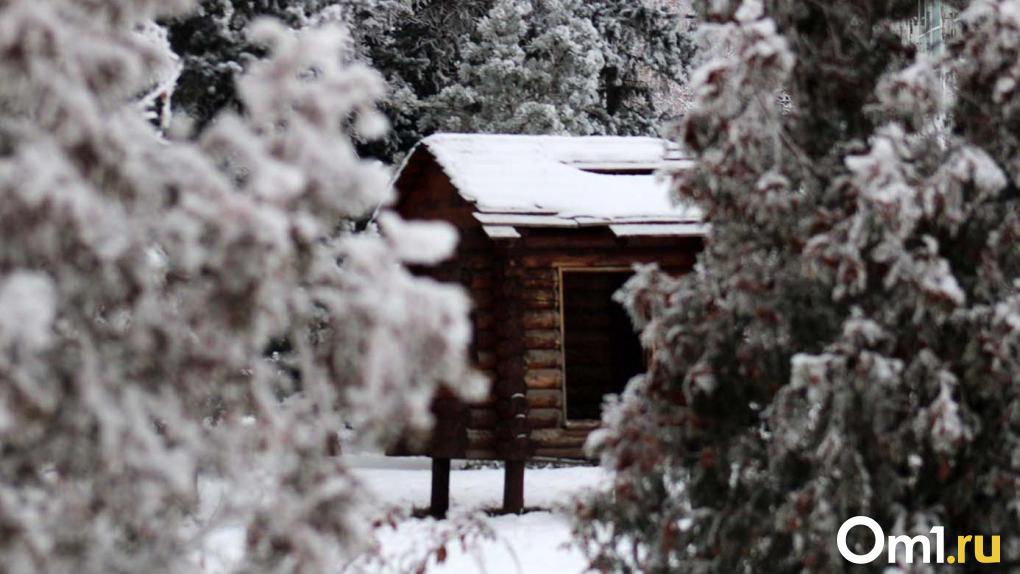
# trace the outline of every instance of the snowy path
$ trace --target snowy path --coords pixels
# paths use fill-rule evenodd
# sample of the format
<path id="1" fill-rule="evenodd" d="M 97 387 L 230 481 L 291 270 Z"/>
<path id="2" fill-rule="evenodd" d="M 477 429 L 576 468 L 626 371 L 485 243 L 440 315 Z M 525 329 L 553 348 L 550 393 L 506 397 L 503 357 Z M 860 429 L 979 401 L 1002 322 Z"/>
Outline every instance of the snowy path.
<path id="1" fill-rule="evenodd" d="M 525 491 L 527 507 L 552 510 L 516 516 L 485 517 L 484 521 L 496 534 L 498 540 L 481 542 L 477 550 L 465 554 L 457 545 L 452 545 L 444 564 L 431 563 L 428 572 L 432 574 L 533 574 L 576 574 L 584 571 L 586 563 L 578 550 L 568 547 L 571 536 L 568 518 L 556 509 L 569 503 L 574 496 L 597 486 L 605 478 L 601 469 L 590 467 L 551 469 L 527 469 Z M 430 480 L 427 459 L 392 459 L 377 461 L 370 459 L 355 462 L 357 473 L 373 490 L 384 504 L 392 504 L 404 509 L 428 507 Z M 502 504 L 502 469 L 455 470 L 451 474 L 451 516 L 477 510 L 498 508 Z M 385 556 L 399 555 L 429 540 L 431 531 L 444 525 L 430 519 L 405 521 L 396 531 L 384 530 L 380 535 Z"/>

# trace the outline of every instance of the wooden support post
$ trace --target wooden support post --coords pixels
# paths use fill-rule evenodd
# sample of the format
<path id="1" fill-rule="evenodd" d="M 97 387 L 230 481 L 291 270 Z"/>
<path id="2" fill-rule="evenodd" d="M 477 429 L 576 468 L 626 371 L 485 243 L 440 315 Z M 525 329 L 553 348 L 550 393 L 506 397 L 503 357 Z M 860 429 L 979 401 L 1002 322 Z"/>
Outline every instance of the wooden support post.
<path id="1" fill-rule="evenodd" d="M 507 460 L 505 463 L 504 496 L 503 509 L 505 513 L 520 514 L 524 511 L 524 486 L 525 464 L 525 460 Z"/>
<path id="2" fill-rule="evenodd" d="M 449 507 L 450 478 L 451 460 L 447 458 L 432 458 L 430 515 L 435 518 L 440 519 L 445 518 Z"/>

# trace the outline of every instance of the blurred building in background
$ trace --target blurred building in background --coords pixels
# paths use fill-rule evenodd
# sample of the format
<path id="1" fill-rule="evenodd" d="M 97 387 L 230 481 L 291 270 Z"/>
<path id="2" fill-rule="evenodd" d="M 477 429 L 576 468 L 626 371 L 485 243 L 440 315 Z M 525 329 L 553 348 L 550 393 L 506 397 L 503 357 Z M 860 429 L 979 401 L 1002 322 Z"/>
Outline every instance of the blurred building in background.
<path id="1" fill-rule="evenodd" d="M 899 31 L 906 40 L 916 43 L 918 47 L 935 56 L 941 55 L 945 45 L 949 41 L 957 34 L 957 23 L 958 9 L 951 7 L 941 0 L 918 0 L 917 12 L 913 18 L 902 23 Z"/>

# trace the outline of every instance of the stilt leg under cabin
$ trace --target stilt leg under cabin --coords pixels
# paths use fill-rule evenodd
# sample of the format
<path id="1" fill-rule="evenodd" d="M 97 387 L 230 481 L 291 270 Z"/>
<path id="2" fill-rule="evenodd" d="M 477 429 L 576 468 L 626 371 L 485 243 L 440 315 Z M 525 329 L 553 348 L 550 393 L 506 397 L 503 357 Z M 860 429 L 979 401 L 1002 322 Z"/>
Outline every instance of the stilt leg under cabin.
<path id="1" fill-rule="evenodd" d="M 447 458 L 432 458 L 430 516 L 439 519 L 445 518 L 449 507 L 450 478 L 451 460 Z"/>
<path id="2" fill-rule="evenodd" d="M 507 460 L 505 463 L 504 494 L 503 509 L 505 513 L 519 514 L 523 512 L 524 508 L 524 486 L 525 464 L 525 460 Z"/>

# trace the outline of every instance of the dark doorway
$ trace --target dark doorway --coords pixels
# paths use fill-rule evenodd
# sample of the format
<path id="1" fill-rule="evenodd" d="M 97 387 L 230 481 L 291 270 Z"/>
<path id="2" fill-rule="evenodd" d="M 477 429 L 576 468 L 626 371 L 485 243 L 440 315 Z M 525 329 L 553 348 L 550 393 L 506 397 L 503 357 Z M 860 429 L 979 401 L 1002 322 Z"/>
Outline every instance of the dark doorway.
<path id="1" fill-rule="evenodd" d="M 601 409 L 605 395 L 620 393 L 631 378 L 645 370 L 643 353 L 639 339 L 625 310 L 611 298 L 633 274 L 628 271 L 564 271 L 562 277 L 565 364 L 565 399 L 567 420 L 597 420 L 601 418 Z"/>

